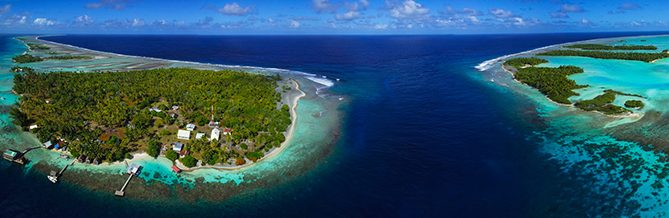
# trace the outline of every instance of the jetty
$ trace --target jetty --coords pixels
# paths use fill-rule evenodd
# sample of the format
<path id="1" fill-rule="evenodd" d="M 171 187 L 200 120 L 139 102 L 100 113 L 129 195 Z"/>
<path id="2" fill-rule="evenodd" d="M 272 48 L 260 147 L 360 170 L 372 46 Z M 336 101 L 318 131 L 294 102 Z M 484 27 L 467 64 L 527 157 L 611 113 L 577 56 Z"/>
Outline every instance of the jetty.
<path id="1" fill-rule="evenodd" d="M 128 168 L 127 172 L 129 175 L 129 176 L 124 184 L 121 188 L 120 190 L 116 190 L 115 193 L 116 196 L 123 197 L 125 193 L 125 189 L 134 175 L 139 175 L 139 174 L 141 170 L 142 166 L 133 164 L 131 165 L 129 165 Z"/>
<path id="2" fill-rule="evenodd" d="M 73 165 L 76 161 L 76 159 L 71 162 L 71 163 L 64 166 L 59 172 L 51 171 L 50 175 L 46 177 L 52 182 L 54 184 L 58 182 L 58 179 L 64 172 L 68 167 L 68 166 Z"/>
<path id="3" fill-rule="evenodd" d="M 25 154 L 33 150 L 38 149 L 43 147 L 41 146 L 36 146 L 38 147 L 33 147 L 27 148 L 22 151 L 12 150 L 14 149 L 8 149 L 3 152 L 3 158 L 11 162 L 17 163 L 22 165 L 27 163 L 28 161 L 24 156 L 26 155 Z"/>

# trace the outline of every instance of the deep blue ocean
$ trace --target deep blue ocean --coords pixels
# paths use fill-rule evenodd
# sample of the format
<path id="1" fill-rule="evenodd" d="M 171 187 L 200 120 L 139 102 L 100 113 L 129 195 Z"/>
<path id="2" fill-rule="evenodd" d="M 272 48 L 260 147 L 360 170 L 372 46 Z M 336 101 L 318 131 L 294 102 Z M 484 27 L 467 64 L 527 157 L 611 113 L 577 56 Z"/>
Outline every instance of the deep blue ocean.
<path id="1" fill-rule="evenodd" d="M 139 205 L 97 193 L 78 191 L 76 187 L 56 188 L 42 177 L 14 166 L 2 168 L 0 183 L 0 216 L 12 218 L 16 214 L 25 217 L 45 216 L 102 217 L 137 216 L 148 217 L 218 216 L 367 217 L 522 217 L 583 215 L 586 205 L 598 202 L 583 195 L 581 184 L 568 179 L 557 165 L 538 152 L 537 143 L 525 140 L 537 126 L 530 101 L 482 79 L 474 66 L 492 58 L 554 44 L 588 39 L 641 34 L 637 33 L 573 33 L 569 34 L 400 36 L 175 36 L 141 35 L 74 35 L 47 37 L 47 40 L 108 52 L 198 62 L 280 68 L 319 74 L 342 80 L 329 90 L 352 99 L 346 106 L 342 132 L 331 155 L 307 174 L 269 189 L 259 191 L 236 202 L 202 206 L 188 205 L 183 207 L 200 207 L 196 210 Z M 5 45 L 0 43 L 0 52 L 4 52 Z"/>

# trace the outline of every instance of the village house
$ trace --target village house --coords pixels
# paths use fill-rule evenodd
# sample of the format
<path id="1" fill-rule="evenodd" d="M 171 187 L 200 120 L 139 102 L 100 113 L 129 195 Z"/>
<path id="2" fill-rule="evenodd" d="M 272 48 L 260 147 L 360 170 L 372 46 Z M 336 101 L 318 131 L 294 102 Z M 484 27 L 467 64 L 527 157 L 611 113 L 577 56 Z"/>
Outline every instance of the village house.
<path id="1" fill-rule="evenodd" d="M 186 128 L 188 131 L 192 131 L 195 130 L 196 126 L 197 125 L 190 123 L 192 124 L 188 124 L 187 123 Z"/>
<path id="2" fill-rule="evenodd" d="M 211 134 L 210 141 L 217 140 L 221 140 L 219 139 L 220 135 L 220 131 L 221 132 L 218 128 L 214 128 L 213 130 L 212 128 Z"/>
<path id="3" fill-rule="evenodd" d="M 196 135 L 195 139 L 200 139 L 204 137 L 205 135 L 205 133 L 196 133 Z"/>
<path id="4" fill-rule="evenodd" d="M 231 134 L 232 130 L 231 128 L 224 128 L 223 131 L 223 135 L 227 135 Z"/>
<path id="5" fill-rule="evenodd" d="M 184 144 L 179 142 L 175 142 L 173 143 L 172 144 L 172 150 L 178 153 L 179 153 L 183 150 L 184 146 Z"/>
<path id="6" fill-rule="evenodd" d="M 188 140 L 190 139 L 191 131 L 187 130 L 178 130 L 177 137 L 179 139 L 184 140 Z"/>

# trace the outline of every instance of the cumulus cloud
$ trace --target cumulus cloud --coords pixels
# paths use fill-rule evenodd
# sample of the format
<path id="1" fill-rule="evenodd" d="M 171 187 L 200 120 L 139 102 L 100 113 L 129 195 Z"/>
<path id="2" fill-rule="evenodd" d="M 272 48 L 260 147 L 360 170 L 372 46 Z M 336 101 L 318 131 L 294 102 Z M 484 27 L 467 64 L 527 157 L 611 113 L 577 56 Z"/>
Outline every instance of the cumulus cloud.
<path id="1" fill-rule="evenodd" d="M 1 24 L 4 25 L 8 26 L 9 25 L 17 25 L 26 24 L 28 20 L 28 17 L 24 15 L 14 15 L 12 16 L 6 17 L 6 18 L 2 20 Z"/>
<path id="2" fill-rule="evenodd" d="M 52 26 L 56 24 L 55 21 L 47 19 L 48 18 L 36 18 L 35 20 L 34 18 L 33 24 L 40 26 Z"/>
<path id="3" fill-rule="evenodd" d="M 411 18 L 421 17 L 425 16 L 429 14 L 429 9 L 425 7 L 421 4 L 413 0 L 405 0 L 400 4 L 396 4 L 391 6 L 390 11 L 391 16 L 398 19 Z"/>
<path id="4" fill-rule="evenodd" d="M 537 19 L 531 19 L 525 18 L 521 16 L 513 14 L 511 11 L 506 10 L 497 8 L 498 9 L 494 9 L 490 10 L 490 13 L 500 24 L 510 26 L 529 26 L 537 24 L 541 22 Z"/>
<path id="5" fill-rule="evenodd" d="M 441 27 L 457 27 L 464 28 L 470 25 L 476 25 L 481 23 L 481 21 L 478 17 L 482 15 L 480 11 L 470 8 L 464 8 L 460 10 L 456 10 L 449 6 L 441 14 L 440 12 L 441 16 L 434 18 L 434 25 Z"/>
<path id="6" fill-rule="evenodd" d="M 84 25 L 89 25 L 93 23 L 94 22 L 92 18 L 90 16 L 86 15 L 82 15 L 75 18 L 75 24 Z"/>
<path id="7" fill-rule="evenodd" d="M 115 10 L 122 10 L 126 8 L 128 1 L 129 0 L 101 0 L 99 1 L 86 4 L 86 8 L 91 9 L 96 9 L 107 8 Z"/>
<path id="8" fill-rule="evenodd" d="M 360 18 L 360 17 L 362 13 L 360 12 L 366 10 L 369 6 L 369 1 L 367 0 L 361 0 L 354 2 L 350 3 L 346 3 L 346 7 L 347 9 L 344 13 L 338 14 L 335 17 L 336 20 L 344 20 L 348 21 L 353 20 Z"/>
<path id="9" fill-rule="evenodd" d="M 312 0 L 312 6 L 315 11 L 319 13 L 326 12 L 335 12 L 337 8 L 336 7 L 336 6 L 332 4 L 327 0 Z"/>
<path id="10" fill-rule="evenodd" d="M 10 11 L 12 6 L 11 4 L 7 4 L 1 7 L 0 8 L 0 14 L 2 14 L 6 13 Z"/>
<path id="11" fill-rule="evenodd" d="M 143 19 L 135 18 L 133 20 L 132 18 L 131 25 L 133 27 L 141 27 L 145 25 L 145 21 Z"/>
<path id="12" fill-rule="evenodd" d="M 252 7 L 243 7 L 241 6 L 237 3 L 234 2 L 232 3 L 225 4 L 223 8 L 218 9 L 218 12 L 224 14 L 224 15 L 239 16 L 243 16 L 248 14 L 252 11 Z"/>
<path id="13" fill-rule="evenodd" d="M 495 9 L 490 10 L 490 13 L 497 18 L 508 18 L 512 16 L 513 16 L 512 12 L 511 12 L 507 10 L 497 8 Z"/>
<path id="14" fill-rule="evenodd" d="M 301 25 L 301 23 L 299 21 L 295 20 L 291 20 L 289 24 L 289 27 L 295 29 L 300 27 Z"/>
<path id="15" fill-rule="evenodd" d="M 338 14 L 334 17 L 338 20 L 353 20 L 359 17 L 360 15 L 361 14 L 357 11 L 349 11 L 347 12 L 342 14 Z"/>
<path id="16" fill-rule="evenodd" d="M 388 29 L 389 25 L 388 24 L 380 23 L 378 24 L 376 24 L 372 27 L 375 29 L 379 30 L 383 30 Z"/>
<path id="17" fill-rule="evenodd" d="M 585 11 L 580 5 L 576 4 L 562 4 L 558 10 L 550 14 L 550 17 L 556 19 L 564 19 L 569 18 L 569 14 L 572 13 L 578 13 L 585 12 Z"/>

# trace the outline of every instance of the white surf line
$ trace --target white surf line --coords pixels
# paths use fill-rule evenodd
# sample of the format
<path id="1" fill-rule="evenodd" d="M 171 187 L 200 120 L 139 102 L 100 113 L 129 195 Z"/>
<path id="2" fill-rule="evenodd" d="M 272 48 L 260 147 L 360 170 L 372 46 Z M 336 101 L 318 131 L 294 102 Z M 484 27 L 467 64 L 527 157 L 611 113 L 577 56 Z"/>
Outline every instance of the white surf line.
<path id="1" fill-rule="evenodd" d="M 189 61 L 175 60 L 160 58 L 141 56 L 120 54 L 111 52 L 100 51 L 94 50 L 72 45 L 55 42 L 39 38 L 43 36 L 36 36 L 35 39 L 49 43 L 71 48 L 78 49 L 95 53 L 106 54 L 106 55 L 124 57 L 145 59 L 175 63 L 199 65 L 209 66 L 222 68 L 243 69 L 255 70 L 282 73 L 302 75 L 308 77 L 315 77 L 319 75 L 315 74 L 298 71 L 277 68 L 263 67 L 250 66 L 240 65 L 229 65 L 208 63 Z M 334 84 L 333 82 L 328 79 L 329 83 Z M 321 84 L 323 83 L 317 82 Z"/>
<path id="2" fill-rule="evenodd" d="M 592 39 L 579 41 L 569 42 L 551 45 L 533 49 L 531 50 L 516 53 L 512 54 L 506 55 L 485 61 L 481 63 L 474 67 L 475 68 L 480 71 L 484 71 L 489 69 L 495 64 L 503 60 L 516 56 L 537 52 L 543 50 L 549 49 L 555 47 L 581 43 L 593 42 L 605 40 L 609 41 L 614 40 L 619 40 L 633 38 L 645 38 L 660 37 L 664 37 L 669 36 L 669 34 L 665 34 L 661 35 L 651 35 L 629 36 L 620 37 L 602 38 Z"/>

